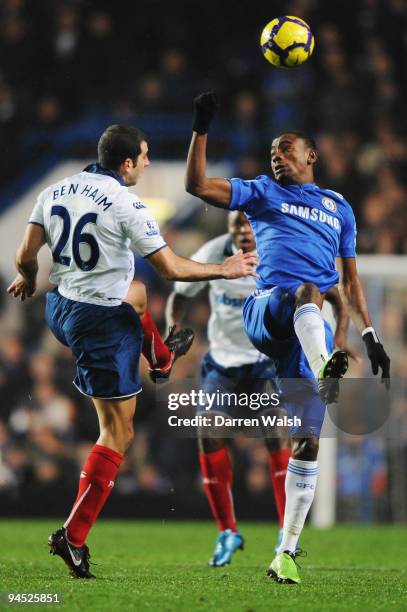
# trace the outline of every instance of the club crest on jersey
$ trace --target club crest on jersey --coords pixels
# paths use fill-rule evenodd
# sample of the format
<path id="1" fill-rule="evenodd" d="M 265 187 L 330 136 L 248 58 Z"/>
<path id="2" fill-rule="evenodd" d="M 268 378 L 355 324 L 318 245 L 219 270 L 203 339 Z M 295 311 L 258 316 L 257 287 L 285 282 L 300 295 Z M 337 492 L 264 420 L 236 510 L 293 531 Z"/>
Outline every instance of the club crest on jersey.
<path id="1" fill-rule="evenodd" d="M 330 198 L 326 197 L 323 197 L 322 200 L 322 204 L 324 207 L 326 209 L 331 212 L 335 213 L 337 210 L 337 206 L 335 201 Z"/>

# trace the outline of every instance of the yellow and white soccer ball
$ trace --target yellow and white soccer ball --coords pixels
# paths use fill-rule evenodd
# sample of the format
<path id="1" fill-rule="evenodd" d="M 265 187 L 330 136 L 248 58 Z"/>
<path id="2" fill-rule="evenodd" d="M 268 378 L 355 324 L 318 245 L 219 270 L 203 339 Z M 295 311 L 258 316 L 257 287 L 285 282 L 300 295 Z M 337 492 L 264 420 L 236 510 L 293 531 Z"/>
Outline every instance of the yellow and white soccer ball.
<path id="1" fill-rule="evenodd" d="M 294 16 L 282 16 L 274 19 L 267 24 L 262 32 L 260 42 L 262 51 L 265 58 L 274 66 L 281 68 L 293 68 L 301 65 L 311 56 L 314 49 L 315 42 L 314 37 L 310 28 L 306 22 L 299 18 Z"/>

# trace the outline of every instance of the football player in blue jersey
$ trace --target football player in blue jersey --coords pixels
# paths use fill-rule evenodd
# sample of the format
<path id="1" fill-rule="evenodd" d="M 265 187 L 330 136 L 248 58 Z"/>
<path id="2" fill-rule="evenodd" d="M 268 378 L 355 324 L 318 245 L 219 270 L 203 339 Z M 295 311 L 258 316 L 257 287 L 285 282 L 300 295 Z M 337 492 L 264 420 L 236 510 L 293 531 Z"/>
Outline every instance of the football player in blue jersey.
<path id="1" fill-rule="evenodd" d="M 282 543 L 269 569 L 269 576 L 280 582 L 300 583 L 295 560 L 296 544 L 314 497 L 318 471 L 317 460 L 320 433 L 325 411 L 325 404 L 336 400 L 339 392 L 338 380 L 347 370 L 347 351 L 329 351 L 321 310 L 326 292 L 339 281 L 339 290 L 350 317 L 363 337 L 374 375 L 381 369 L 383 382 L 389 387 L 390 361 L 372 325 L 356 265 L 356 226 L 352 208 L 342 195 L 327 189 L 322 189 L 315 184 L 313 168 L 318 156 L 316 144 L 310 137 L 298 132 L 285 132 L 271 142 L 271 166 L 274 177 L 260 176 L 253 180 L 210 178 L 206 176 L 206 156 L 207 134 L 218 105 L 216 92 L 207 92 L 194 99 L 193 134 L 187 161 L 186 188 L 188 192 L 217 207 L 245 212 L 254 232 L 259 260 L 257 290 L 246 300 L 243 313 L 246 332 L 256 348 L 275 360 L 278 375 L 282 380 L 286 409 L 301 420 L 301 426 L 291 430 L 292 442 L 292 456 L 289 462 L 286 480 L 286 504 Z M 337 257 L 340 278 L 335 266 Z"/>
<path id="2" fill-rule="evenodd" d="M 169 296 L 166 312 L 168 326 L 180 326 L 187 311 L 187 302 L 209 285 L 210 316 L 207 329 L 209 349 L 202 362 L 200 387 L 204 392 L 213 393 L 220 391 L 229 395 L 252 395 L 266 391 L 266 381 L 275 378 L 275 366 L 273 361 L 260 352 L 250 343 L 243 326 L 243 307 L 245 300 L 256 288 L 255 278 L 248 277 L 234 280 L 218 280 L 189 283 L 176 282 L 173 293 Z M 214 553 L 208 564 L 213 567 L 220 567 L 230 563 L 235 552 L 243 547 L 243 537 L 238 528 L 235 514 L 232 488 L 233 480 L 233 470 L 228 451 L 227 440 L 219 432 L 210 428 L 198 437 L 199 459 L 204 489 L 219 530 Z M 228 215 L 228 232 L 205 243 L 191 258 L 201 263 L 220 262 L 241 248 L 245 252 L 255 251 L 254 235 L 244 213 L 232 210 Z M 268 452 L 269 472 L 280 526 L 277 549 L 282 539 L 285 507 L 285 481 L 288 463 L 291 453 L 285 427 L 264 428 L 265 442 Z M 337 288 L 333 286 L 326 295 L 326 300 L 331 303 L 336 321 L 335 337 L 329 323 L 324 321 L 328 346 L 346 348 L 351 356 L 356 357 L 346 346 L 347 332 L 349 319 L 344 310 Z M 204 409 L 231 416 L 258 417 L 258 409 L 254 411 L 234 403 L 216 401 Z M 273 412 L 278 415 L 280 410 Z"/>

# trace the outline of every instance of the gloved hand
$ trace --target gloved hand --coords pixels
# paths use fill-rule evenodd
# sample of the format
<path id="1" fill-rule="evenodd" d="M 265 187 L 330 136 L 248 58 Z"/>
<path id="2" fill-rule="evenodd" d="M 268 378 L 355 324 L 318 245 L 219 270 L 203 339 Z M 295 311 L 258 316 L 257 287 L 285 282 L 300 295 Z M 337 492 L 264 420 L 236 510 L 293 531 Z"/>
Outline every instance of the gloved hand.
<path id="1" fill-rule="evenodd" d="M 210 124 L 219 106 L 218 97 L 215 91 L 209 91 L 201 94 L 194 99 L 193 131 L 195 131 L 199 134 L 204 134 L 208 132 Z"/>
<path id="2" fill-rule="evenodd" d="M 365 329 L 362 335 L 363 340 L 365 344 L 368 356 L 371 362 L 372 371 L 374 375 L 377 375 L 380 367 L 382 371 L 382 380 L 385 384 L 388 390 L 390 387 L 390 359 L 386 353 L 383 346 L 380 342 L 374 329 L 370 327 Z"/>

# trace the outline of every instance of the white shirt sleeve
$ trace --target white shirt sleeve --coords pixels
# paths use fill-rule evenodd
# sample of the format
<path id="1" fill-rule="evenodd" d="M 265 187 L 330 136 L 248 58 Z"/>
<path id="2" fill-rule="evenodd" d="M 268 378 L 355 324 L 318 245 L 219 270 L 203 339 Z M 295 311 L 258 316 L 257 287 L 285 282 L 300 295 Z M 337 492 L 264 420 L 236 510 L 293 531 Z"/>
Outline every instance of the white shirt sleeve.
<path id="1" fill-rule="evenodd" d="M 179 281 L 175 282 L 174 287 L 174 291 L 186 297 L 192 297 L 198 294 L 201 290 L 205 288 L 209 281 L 201 281 L 187 282 Z M 211 254 L 208 248 L 208 243 L 206 243 L 195 253 L 189 258 L 200 263 L 209 263 L 211 258 L 210 257 Z"/>
<path id="2" fill-rule="evenodd" d="M 166 246 L 166 244 L 160 233 L 160 230 L 157 222 L 145 204 L 138 200 L 137 196 L 133 197 L 129 194 L 130 197 L 126 197 L 123 201 L 119 209 L 119 220 L 126 236 L 130 239 L 132 247 L 143 257 L 150 255 Z"/>
<path id="3" fill-rule="evenodd" d="M 35 205 L 28 222 L 29 223 L 37 224 L 42 226 L 45 227 L 44 220 L 43 198 L 41 193 L 38 197 Z"/>

